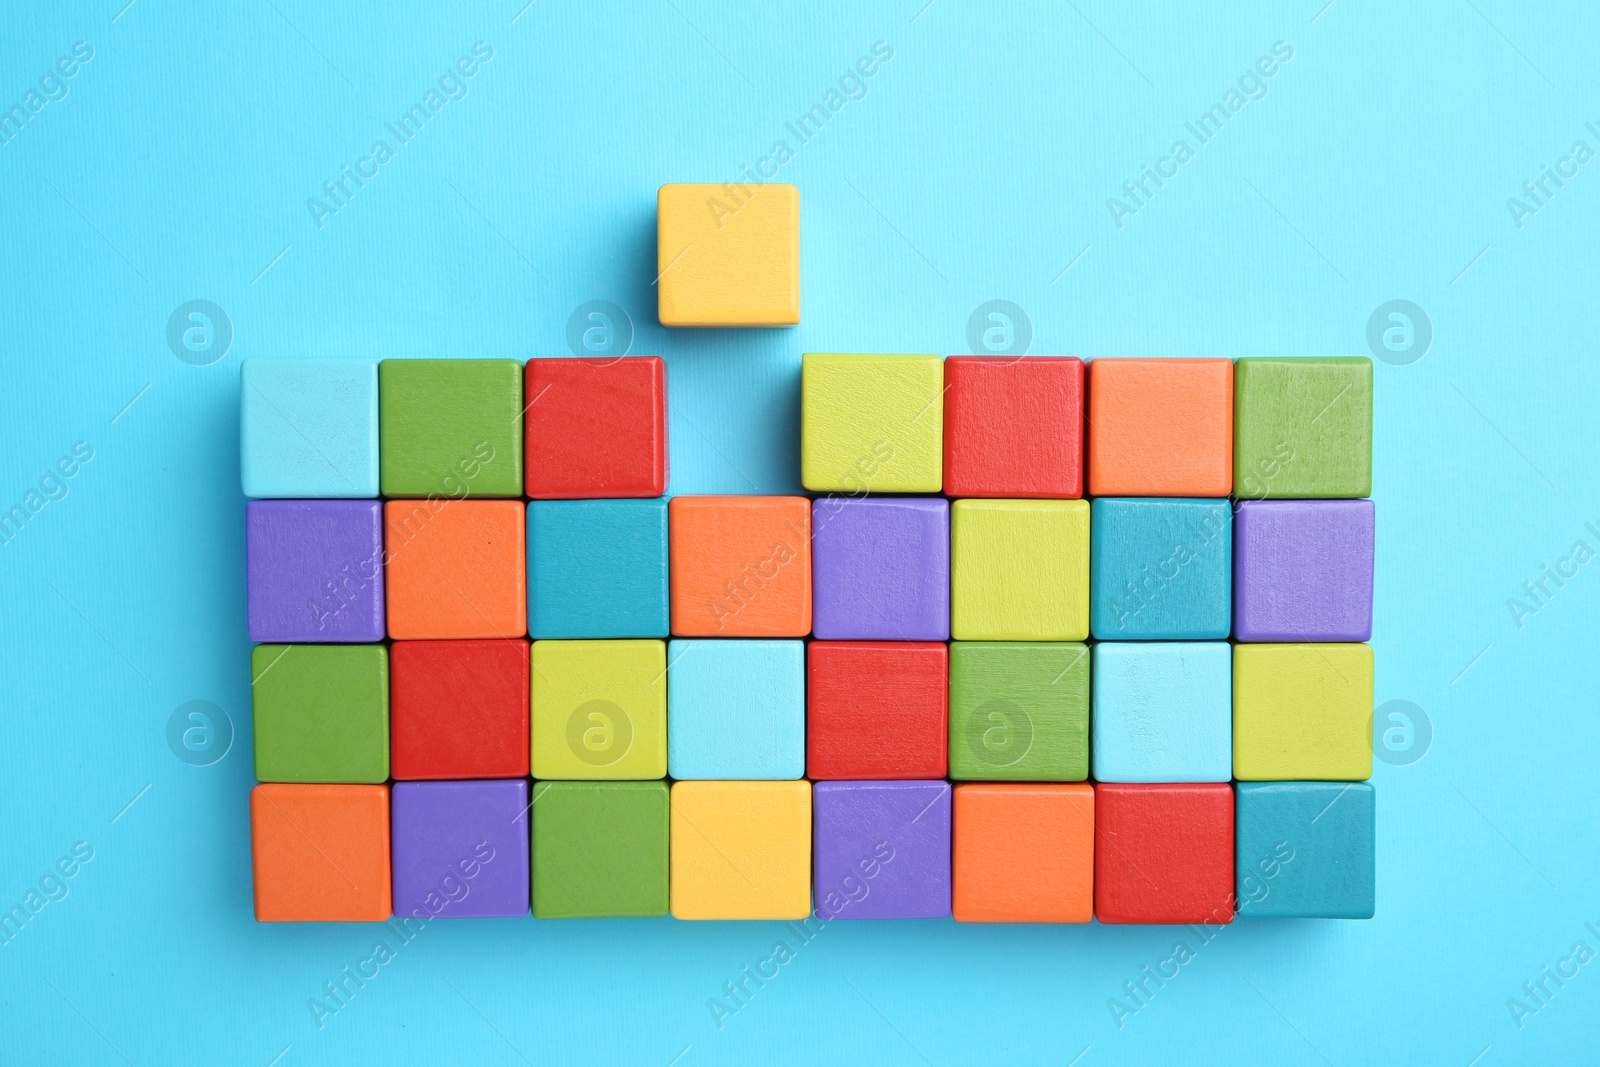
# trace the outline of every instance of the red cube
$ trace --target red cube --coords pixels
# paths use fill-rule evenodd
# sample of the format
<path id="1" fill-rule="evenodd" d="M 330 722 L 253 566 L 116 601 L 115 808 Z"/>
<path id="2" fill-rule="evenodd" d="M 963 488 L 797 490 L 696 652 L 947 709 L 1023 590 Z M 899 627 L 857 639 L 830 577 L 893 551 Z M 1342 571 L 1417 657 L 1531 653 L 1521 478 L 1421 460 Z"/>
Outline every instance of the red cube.
<path id="1" fill-rule="evenodd" d="M 1083 488 L 1084 363 L 1076 357 L 1001 357 L 951 356 L 945 360 L 944 437 L 944 493 L 950 497 L 1079 498 Z"/>
<path id="2" fill-rule="evenodd" d="M 948 707 L 948 649 L 944 642 L 867 642 L 813 641 L 808 648 L 807 776 L 814 780 L 940 779 L 947 772 Z"/>
<path id="3" fill-rule="evenodd" d="M 525 777 L 529 773 L 530 747 L 529 641 L 522 639 L 394 641 L 390 650 L 391 776 L 397 780 Z"/>
<path id="4" fill-rule="evenodd" d="M 525 372 L 525 493 L 533 499 L 577 499 L 657 497 L 665 493 L 668 479 L 665 368 L 659 356 L 602 359 L 554 358 L 528 360 Z"/>
<path id="5" fill-rule="evenodd" d="M 1234 913 L 1234 794 L 1231 784 L 1100 784 L 1095 785 L 1095 915 L 1101 923 L 1230 923 Z"/>

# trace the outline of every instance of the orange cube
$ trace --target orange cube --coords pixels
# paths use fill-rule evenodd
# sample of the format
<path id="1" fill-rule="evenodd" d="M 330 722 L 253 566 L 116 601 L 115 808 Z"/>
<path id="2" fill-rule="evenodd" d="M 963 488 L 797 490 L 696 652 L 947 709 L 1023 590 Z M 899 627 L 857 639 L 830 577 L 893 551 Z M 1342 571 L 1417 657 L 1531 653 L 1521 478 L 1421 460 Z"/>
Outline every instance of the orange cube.
<path id="1" fill-rule="evenodd" d="M 525 506 L 522 501 L 456 500 L 392 500 L 385 504 L 387 627 L 391 639 L 513 638 L 525 635 L 527 618 L 526 587 Z"/>
<path id="2" fill-rule="evenodd" d="M 1093 913 L 1094 827 L 1094 788 L 1084 783 L 1056 784 L 983 783 L 958 785 L 954 788 L 952 843 L 952 915 L 959 922 L 1088 923 Z"/>
<path id="3" fill-rule="evenodd" d="M 676 636 L 738 637 L 803 637 L 810 633 L 812 622 L 812 591 L 809 500 L 800 497 L 708 496 L 674 498 L 669 502 L 671 629 Z"/>
<path id="4" fill-rule="evenodd" d="M 1088 365 L 1087 416 L 1087 489 L 1090 496 L 1154 496 L 1225 497 L 1231 493 L 1233 440 L 1233 363 L 1226 359 L 1095 359 Z"/>
<path id="5" fill-rule="evenodd" d="M 250 796 L 255 917 L 262 922 L 339 921 L 382 922 L 392 913 L 388 785 L 257 784 Z"/>

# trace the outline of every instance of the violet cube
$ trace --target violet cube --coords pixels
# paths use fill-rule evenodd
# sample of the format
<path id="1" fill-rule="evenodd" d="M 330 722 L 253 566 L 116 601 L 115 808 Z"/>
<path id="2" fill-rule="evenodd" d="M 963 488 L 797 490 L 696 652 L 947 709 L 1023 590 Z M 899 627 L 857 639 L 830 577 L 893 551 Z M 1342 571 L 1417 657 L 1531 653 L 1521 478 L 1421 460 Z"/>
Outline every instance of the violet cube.
<path id="1" fill-rule="evenodd" d="M 258 500 L 247 503 L 246 530 L 248 623 L 250 640 L 260 643 L 377 642 L 385 637 L 382 503 L 375 500 Z"/>
<path id="2" fill-rule="evenodd" d="M 951 913 L 951 786 L 941 781 L 864 781 L 820 782 L 813 785 L 815 901 L 816 913 L 825 918 L 941 918 Z"/>
<path id="3" fill-rule="evenodd" d="M 1234 637 L 1239 642 L 1365 642 L 1371 637 L 1374 560 L 1374 505 L 1370 499 L 1248 501 L 1239 504 L 1234 522 Z"/>
<path id="4" fill-rule="evenodd" d="M 398 782 L 393 785 L 391 803 L 392 890 L 394 913 L 400 917 L 517 917 L 529 912 L 529 789 L 527 779 Z"/>
<path id="5" fill-rule="evenodd" d="M 949 636 L 949 503 L 941 498 L 844 499 L 828 496 L 813 503 L 813 631 L 815 638 L 833 640 L 945 641 Z"/>

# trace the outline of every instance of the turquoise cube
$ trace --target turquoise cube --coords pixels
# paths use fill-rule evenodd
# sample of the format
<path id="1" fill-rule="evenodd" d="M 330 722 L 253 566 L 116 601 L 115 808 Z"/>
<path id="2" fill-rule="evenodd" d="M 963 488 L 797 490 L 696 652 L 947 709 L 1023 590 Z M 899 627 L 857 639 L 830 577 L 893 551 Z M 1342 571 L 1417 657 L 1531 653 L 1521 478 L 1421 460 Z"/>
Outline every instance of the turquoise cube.
<path id="1" fill-rule="evenodd" d="M 1091 635 L 1098 640 L 1218 640 L 1228 638 L 1231 625 L 1232 548 L 1232 509 L 1227 499 L 1133 498 L 1099 498 L 1091 502 Z"/>
<path id="2" fill-rule="evenodd" d="M 1242 782 L 1236 785 L 1236 887 L 1241 915 L 1252 916 L 1323 918 L 1371 918 L 1375 911 L 1374 789 L 1369 783 L 1297 782 Z"/>
<path id="3" fill-rule="evenodd" d="M 660 499 L 532 501 L 527 508 L 528 635 L 536 639 L 666 638 L 669 633 L 668 567 L 668 515 L 666 501 Z"/>
<path id="4" fill-rule="evenodd" d="M 1232 776 L 1232 654 L 1228 642 L 1104 642 L 1093 645 L 1091 665 L 1092 691 L 1091 754 L 1093 775 L 1097 781 L 1125 783 L 1167 783 L 1228 782 Z"/>
<path id="5" fill-rule="evenodd" d="M 803 774 L 805 759 L 805 718 L 804 641 L 798 640 L 683 639 L 670 642 L 668 649 L 668 774 L 672 779 L 733 780 L 799 779 Z"/>
<path id="6" fill-rule="evenodd" d="M 243 494 L 252 498 L 375 498 L 379 493 L 378 402 L 377 363 L 371 360 L 287 360 L 247 359 L 240 366 L 241 469 Z"/>

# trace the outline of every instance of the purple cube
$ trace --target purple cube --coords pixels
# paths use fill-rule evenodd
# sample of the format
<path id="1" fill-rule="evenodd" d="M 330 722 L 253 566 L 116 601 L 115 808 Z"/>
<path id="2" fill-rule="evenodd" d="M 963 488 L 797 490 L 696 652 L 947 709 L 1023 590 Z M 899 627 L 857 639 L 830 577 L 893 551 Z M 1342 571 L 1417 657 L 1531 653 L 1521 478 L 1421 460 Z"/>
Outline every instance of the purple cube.
<path id="1" fill-rule="evenodd" d="M 949 503 L 941 498 L 844 499 L 830 496 L 813 502 L 813 621 L 815 638 L 832 640 L 945 641 L 949 636 Z"/>
<path id="2" fill-rule="evenodd" d="M 824 918 L 941 918 L 951 913 L 951 785 L 942 781 L 862 781 L 820 782 L 813 786 L 814 833 L 815 909 Z"/>
<path id="3" fill-rule="evenodd" d="M 391 822 L 394 914 L 401 917 L 517 917 L 529 912 L 529 849 L 528 782 L 524 779 L 399 782 L 392 787 Z"/>
<path id="4" fill-rule="evenodd" d="M 1234 523 L 1234 638 L 1241 642 L 1365 642 L 1371 637 L 1374 560 L 1374 504 L 1369 499 L 1249 501 L 1239 504 Z"/>
<path id="5" fill-rule="evenodd" d="M 258 500 L 247 503 L 246 528 L 248 619 L 250 640 L 260 643 L 377 642 L 385 638 L 382 503 L 375 500 Z"/>

